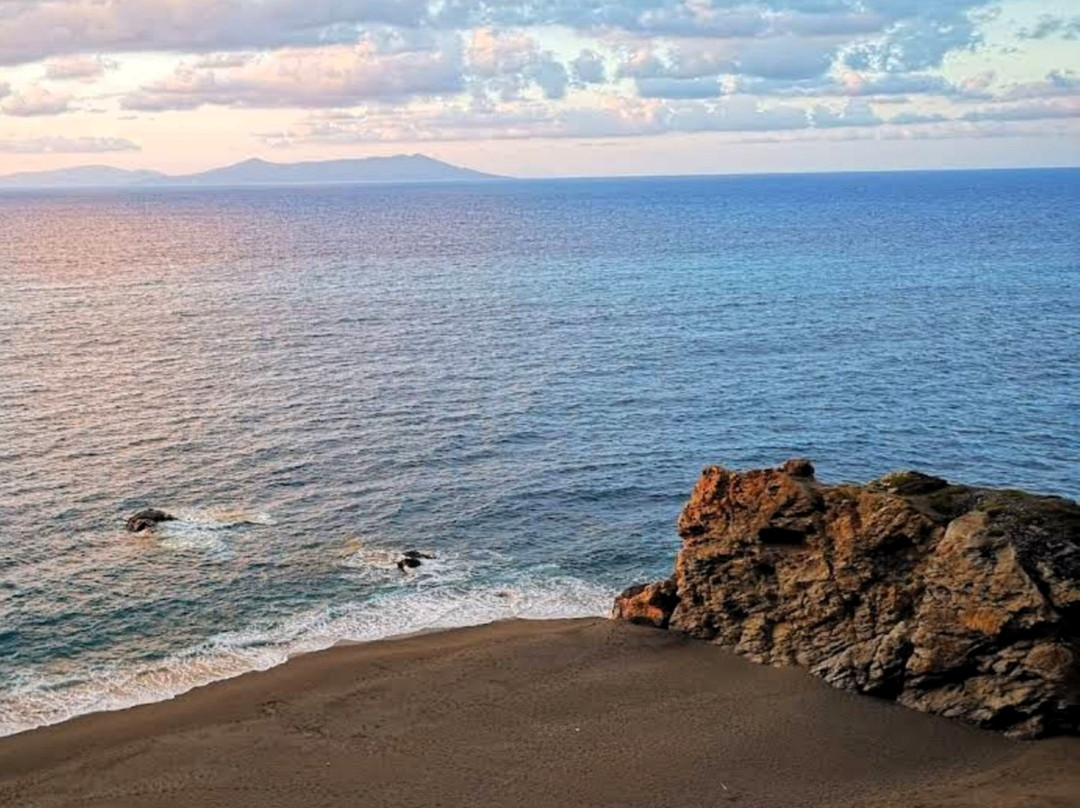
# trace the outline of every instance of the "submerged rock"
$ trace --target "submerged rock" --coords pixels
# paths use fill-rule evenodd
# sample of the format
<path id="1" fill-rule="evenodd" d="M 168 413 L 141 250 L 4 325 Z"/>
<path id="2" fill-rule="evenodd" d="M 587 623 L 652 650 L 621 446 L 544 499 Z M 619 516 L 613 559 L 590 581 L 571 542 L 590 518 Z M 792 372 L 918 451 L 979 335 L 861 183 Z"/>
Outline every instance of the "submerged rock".
<path id="1" fill-rule="evenodd" d="M 816 482 L 811 463 L 798 459 L 779 468 L 738 473 L 715 467 L 705 469 L 677 523 L 683 542 L 673 580 L 627 590 L 616 601 L 614 616 L 680 631 L 717 643 L 761 663 L 803 666 L 835 686 L 894 699 L 908 706 L 1024 737 L 1080 731 L 1080 505 L 1061 498 L 956 485 L 914 471 L 892 474 L 866 485 L 826 485 Z"/>
<path id="2" fill-rule="evenodd" d="M 401 558 L 396 565 L 400 571 L 404 572 L 407 569 L 413 569 L 421 566 L 422 560 L 434 560 L 436 557 L 432 554 L 428 554 L 415 550 L 411 550 L 403 553 Z"/>
<path id="3" fill-rule="evenodd" d="M 147 529 L 152 529 L 159 523 L 167 521 L 173 521 L 177 518 L 159 509 L 143 509 L 129 518 L 126 523 L 126 530 L 133 532 L 140 532 Z"/>

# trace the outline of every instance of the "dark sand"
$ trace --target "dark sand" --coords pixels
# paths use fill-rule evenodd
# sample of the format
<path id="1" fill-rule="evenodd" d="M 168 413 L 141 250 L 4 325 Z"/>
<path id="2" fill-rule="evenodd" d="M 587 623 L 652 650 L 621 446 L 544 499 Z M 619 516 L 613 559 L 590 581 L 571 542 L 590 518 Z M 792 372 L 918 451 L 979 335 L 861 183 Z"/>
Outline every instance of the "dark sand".
<path id="1" fill-rule="evenodd" d="M 798 670 L 759 667 L 713 647 L 662 632 L 596 619 L 577 621 L 511 622 L 372 644 L 342 647 L 298 658 L 284 666 L 202 688 L 172 701 L 77 720 L 0 740 L 0 805 L 45 808 L 49 806 L 225 806 L 271 808 L 282 806 L 647 806 L 651 808 L 844 806 L 903 807 L 1080 806 L 1080 738 L 1023 744 L 880 701 L 834 690 Z"/>

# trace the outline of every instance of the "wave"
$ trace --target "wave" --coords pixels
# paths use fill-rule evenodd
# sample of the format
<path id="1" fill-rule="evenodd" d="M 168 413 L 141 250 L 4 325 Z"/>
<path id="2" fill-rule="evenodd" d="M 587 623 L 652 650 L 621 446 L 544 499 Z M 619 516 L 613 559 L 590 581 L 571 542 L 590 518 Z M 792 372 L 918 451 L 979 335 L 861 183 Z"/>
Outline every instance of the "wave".
<path id="1" fill-rule="evenodd" d="M 242 508 L 215 507 L 202 509 L 179 509 L 171 512 L 176 518 L 176 522 L 163 523 L 166 527 L 177 523 L 205 527 L 209 529 L 226 529 L 242 525 L 271 526 L 276 523 L 270 513 Z"/>
<path id="2" fill-rule="evenodd" d="M 161 546 L 171 549 L 203 551 L 219 555 L 229 555 L 225 532 L 243 526 L 271 526 L 276 523 L 269 513 L 238 508 L 181 509 L 168 510 L 176 520 L 160 523 L 153 534 Z"/>
<path id="3" fill-rule="evenodd" d="M 90 713 L 125 709 L 141 704 L 167 700 L 201 686 L 250 672 L 265 670 L 281 664 L 293 656 L 325 649 L 342 642 L 367 642 L 426 631 L 477 625 L 505 619 L 556 619 L 605 615 L 614 593 L 604 587 L 537 569 L 512 581 L 475 586 L 462 585 L 412 586 L 378 595 L 366 601 L 329 605 L 297 614 L 278 624 L 220 633 L 193 648 L 163 658 L 122 667 L 103 667 L 85 673 L 69 662 L 65 668 L 17 672 L 13 684 L 0 693 L 0 736 L 10 735 Z"/>

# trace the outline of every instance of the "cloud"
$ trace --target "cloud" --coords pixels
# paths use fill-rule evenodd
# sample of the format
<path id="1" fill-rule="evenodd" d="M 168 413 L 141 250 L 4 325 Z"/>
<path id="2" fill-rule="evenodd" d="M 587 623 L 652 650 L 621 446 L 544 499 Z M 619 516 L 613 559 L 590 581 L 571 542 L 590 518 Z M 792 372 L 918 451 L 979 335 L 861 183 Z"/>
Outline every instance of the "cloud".
<path id="1" fill-rule="evenodd" d="M 45 62 L 45 78 L 51 80 L 90 80 L 100 77 L 108 70 L 115 69 L 118 64 L 114 61 L 98 56 L 75 55 L 55 58 Z"/>
<path id="2" fill-rule="evenodd" d="M 669 118 L 672 131 L 698 132 L 703 131 L 729 132 L 770 131 L 806 128 L 808 124 L 806 112 L 799 107 L 780 105 L 764 105 L 754 98 L 741 96 L 710 103 L 686 104 L 672 108 Z"/>
<path id="3" fill-rule="evenodd" d="M 515 100 L 532 84 L 537 85 L 547 99 L 560 99 L 564 97 L 570 82 L 570 76 L 565 66 L 557 60 L 551 51 L 542 50 L 534 38 L 519 32 L 480 28 L 473 32 L 466 52 L 468 72 L 479 81 L 478 92 L 497 96 L 504 100 Z"/>
<path id="4" fill-rule="evenodd" d="M 441 0 L 430 4 L 428 19 L 430 25 L 463 28 L 482 26 L 515 27 L 562 26 L 581 31 L 616 30 L 650 36 L 674 36 L 742 37 L 760 35 L 767 31 L 775 11 L 769 2 L 723 3 L 714 5 L 698 0 L 516 0 Z"/>
<path id="5" fill-rule="evenodd" d="M 889 18 L 883 14 L 864 11 L 845 11 L 840 9 L 830 12 L 785 12 L 771 18 L 772 28 L 778 33 L 794 34 L 808 36 L 847 36 L 876 33 L 885 29 L 889 23 Z"/>
<path id="6" fill-rule="evenodd" d="M 541 138 L 581 138 L 649 136 L 675 132 L 709 132 L 770 131 L 804 128 L 809 125 L 806 111 L 795 107 L 762 105 L 753 98 L 739 97 L 709 101 L 647 100 L 628 98 L 609 98 L 597 106 L 554 109 L 544 102 L 528 101 L 493 109 L 481 109 L 471 106 L 445 107 L 433 110 L 373 110 L 357 114 L 318 115 L 287 132 L 272 133 L 265 138 L 269 144 L 279 147 L 303 143 L 344 144 L 379 142 L 476 140 L 511 140 Z"/>
<path id="7" fill-rule="evenodd" d="M 1080 95 L 1080 77 L 1059 71 L 1052 71 L 1045 76 L 1045 81 L 1015 84 L 1006 89 L 1000 97 L 1004 100 L 1019 100 L 1037 98 L 1045 98 L 1072 95 Z"/>
<path id="8" fill-rule="evenodd" d="M 1061 118 L 1080 118 L 1080 96 L 1042 101 L 1030 101 L 989 106 L 967 112 L 962 116 L 963 120 L 972 122 L 989 121 L 1016 121 L 1043 120 Z"/>
<path id="9" fill-rule="evenodd" d="M 910 94 L 931 95 L 951 95 L 956 89 L 941 77 L 922 74 L 865 74 L 848 71 L 836 76 L 829 76 L 804 79 L 768 79 L 749 77 L 738 77 L 732 86 L 735 92 L 763 96 L 802 97 L 879 97 L 906 96 Z"/>
<path id="10" fill-rule="evenodd" d="M 126 138 L 108 137 L 42 137 L 22 140 L 8 140 L 0 139 L 0 152 L 20 154 L 49 154 L 54 153 L 83 154 L 138 151 L 142 148 L 136 143 Z"/>
<path id="11" fill-rule="evenodd" d="M 427 13 L 427 0 L 108 0 L 20 0 L 0 14 L 0 64 L 19 64 L 61 54 L 133 51 L 175 51 L 193 52 L 316 45 L 355 39 L 359 25 L 386 24 L 419 28 Z"/>
<path id="12" fill-rule="evenodd" d="M 562 99 L 565 95 L 570 79 L 565 66 L 549 57 L 545 57 L 531 66 L 525 74 L 533 80 L 542 91 L 545 97 L 549 99 Z"/>
<path id="13" fill-rule="evenodd" d="M 855 96 L 900 95 L 916 94 L 921 95 L 951 95 L 955 90 L 954 86 L 941 76 L 923 73 L 900 74 L 900 73 L 869 75 L 850 72 L 841 76 L 839 83 L 839 92 L 844 95 Z"/>
<path id="14" fill-rule="evenodd" d="M 829 69 L 835 54 L 836 46 L 816 40 L 785 36 L 772 39 L 710 42 L 690 41 L 671 43 L 661 50 L 651 45 L 625 51 L 617 72 L 617 77 L 637 79 L 671 79 L 675 80 L 708 79 L 717 80 L 724 74 L 787 81 L 819 77 Z"/>
<path id="15" fill-rule="evenodd" d="M 210 104 L 229 106 L 269 108 L 282 107 L 348 107 L 369 100 L 399 100 L 411 97 L 456 94 L 464 89 L 461 53 L 455 36 L 434 43 L 427 49 L 389 48 L 365 40 L 355 46 L 331 46 L 319 49 L 283 50 L 267 53 L 237 66 L 218 69 L 191 67 L 183 63 L 170 78 L 145 85 L 137 91 L 121 98 L 122 109 L 142 111 L 184 110 Z"/>
<path id="16" fill-rule="evenodd" d="M 770 25 L 763 10 L 751 8 L 713 8 L 701 3 L 675 3 L 644 11 L 626 26 L 628 30 L 655 35 L 728 38 L 739 38 L 761 36 L 769 30 Z"/>
<path id="17" fill-rule="evenodd" d="M 806 98 L 821 97 L 873 98 L 879 103 L 894 103 L 906 100 L 909 96 L 936 97 L 953 100 L 988 99 L 992 97 L 991 86 L 995 80 L 994 73 L 982 73 L 952 82 L 939 75 L 930 73 L 867 73 L 844 70 L 838 73 L 810 79 L 768 79 L 739 76 L 731 85 L 731 91 L 761 96 L 798 97 Z"/>
<path id="18" fill-rule="evenodd" d="M 704 77 L 685 79 L 658 77 L 645 77 L 636 80 L 638 95 L 643 98 L 697 99 L 714 98 L 721 94 L 721 88 L 718 79 L 714 77 Z"/>
<path id="19" fill-rule="evenodd" d="M 512 28 L 559 25 L 581 32 L 615 31 L 646 38 L 767 39 L 789 36 L 808 38 L 878 39 L 860 44 L 862 59 L 883 62 L 904 61 L 911 70 L 919 64 L 936 64 L 948 49 L 968 47 L 976 40 L 970 11 L 990 5 L 990 0 L 949 0 L 945 2 L 898 0 L 678 0 L 10 0 L 0 16 L 0 64 L 19 64 L 59 55 L 145 51 L 196 53 L 325 46 L 352 43 L 358 35 L 383 25 L 415 30 L 465 30 L 480 27 Z"/>
<path id="20" fill-rule="evenodd" d="M 1068 18 L 1059 16 L 1042 15 L 1034 28 L 1019 31 L 1018 36 L 1022 39 L 1039 40 L 1057 36 L 1064 39 L 1073 40 L 1080 38 L 1080 16 Z"/>
<path id="21" fill-rule="evenodd" d="M 973 49 L 981 40 L 973 11 L 991 5 L 983 0 L 950 0 L 946 2 L 911 2 L 907 0 L 868 0 L 868 6 L 892 18 L 894 22 L 886 28 L 882 37 L 866 42 L 856 43 L 846 51 L 844 60 L 846 65 L 857 70 L 872 70 L 882 72 L 910 72 L 939 67 L 947 54 L 954 51 Z"/>
<path id="22" fill-rule="evenodd" d="M 914 125 L 931 124 L 944 122 L 952 120 L 944 115 L 935 113 L 933 114 L 925 114 L 914 112 L 902 112 L 889 119 L 887 123 L 894 125 Z"/>
<path id="23" fill-rule="evenodd" d="M 794 37 L 783 37 L 773 40 L 756 41 L 744 48 L 737 57 L 737 73 L 770 79 L 797 79 L 817 77 L 825 73 L 832 63 L 836 48 L 832 45 L 823 44 L 814 40 L 807 40 Z"/>
<path id="24" fill-rule="evenodd" d="M 851 36 L 882 32 L 897 19 L 919 13 L 911 4 L 849 0 L 761 0 L 710 2 L 703 0 L 527 0 L 495 2 L 488 0 L 447 0 L 431 5 L 442 9 L 431 17 L 433 23 L 461 27 L 480 25 L 525 26 L 559 25 L 586 32 L 619 31 L 642 37 L 733 39 L 795 34 L 809 36 Z M 930 3 L 920 3 L 922 13 L 935 14 L 935 6 Z M 888 6 L 885 11 L 877 10 L 876 5 Z"/>
<path id="25" fill-rule="evenodd" d="M 879 126 L 884 121 L 874 113 L 867 102 L 860 100 L 851 100 L 841 110 L 835 110 L 830 107 L 821 105 L 815 106 L 811 114 L 813 125 L 817 128 L 833 128 Z"/>
<path id="26" fill-rule="evenodd" d="M 214 69 L 243 67 L 256 58 L 257 54 L 253 52 L 218 52 L 201 55 L 191 62 L 191 67 L 197 69 Z"/>
<path id="27" fill-rule="evenodd" d="M 9 93 L 0 106 L 0 111 L 8 115 L 20 117 L 31 117 L 57 115 L 70 111 L 70 97 L 66 95 L 55 94 L 38 85 L 32 85 L 26 89 L 13 93 Z"/>
<path id="28" fill-rule="evenodd" d="M 606 82 L 606 70 L 604 58 L 596 51 L 589 49 L 584 49 L 571 63 L 572 74 L 575 81 L 584 84 L 602 84 Z"/>
<path id="29" fill-rule="evenodd" d="M 508 74 L 518 74 L 538 59 L 539 47 L 534 38 L 519 32 L 498 31 L 492 28 L 480 28 L 473 32 L 467 51 L 467 59 L 472 72 L 481 77 L 492 78 Z"/>
<path id="30" fill-rule="evenodd" d="M 784 143 L 803 142 L 811 140 L 839 142 L 855 140 L 889 141 L 894 140 L 942 140 L 979 138 L 1048 137 L 1075 137 L 1078 131 L 1066 121 L 1056 122 L 1061 125 L 1051 126 L 1045 122 L 1003 121 L 988 123 L 976 123 L 947 119 L 932 126 L 912 126 L 892 125 L 880 128 L 854 127 L 819 130 L 806 130 L 781 133 L 768 133 L 740 140 L 745 143 Z"/>
<path id="31" fill-rule="evenodd" d="M 355 111 L 347 117 L 313 116 L 294 127 L 265 136 L 275 143 L 554 137 L 624 137 L 699 131 L 738 132 L 910 128 L 925 129 L 961 118 L 972 131 L 999 121 L 1072 117 L 1070 100 L 1080 95 L 1080 79 L 1066 71 L 1050 71 L 1042 81 L 1008 82 L 1020 67 L 1002 63 L 1001 72 L 956 77 L 971 61 L 955 60 L 943 76 L 940 67 L 948 55 L 977 47 L 993 0 L 0 0 L 0 65 L 43 60 L 44 86 L 0 87 L 0 111 L 12 115 L 56 115 L 76 107 L 82 114 L 116 104 L 130 111 L 190 110 L 205 106 Z M 127 51 L 179 53 L 174 71 L 140 76 L 142 86 L 118 96 L 99 97 L 75 82 L 92 82 L 113 66 L 110 55 Z M 1021 35 L 1032 39 L 1071 36 L 1080 18 L 1043 16 Z"/>

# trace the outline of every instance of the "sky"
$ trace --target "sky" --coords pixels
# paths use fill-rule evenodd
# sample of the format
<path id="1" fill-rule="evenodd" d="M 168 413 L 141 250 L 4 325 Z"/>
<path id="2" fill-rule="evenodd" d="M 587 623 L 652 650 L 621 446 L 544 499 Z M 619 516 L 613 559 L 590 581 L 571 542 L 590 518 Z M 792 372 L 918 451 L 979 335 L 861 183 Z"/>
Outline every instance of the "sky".
<path id="1" fill-rule="evenodd" d="M 0 173 L 100 164 L 186 173 L 255 157 L 279 162 L 416 153 L 487 171 L 518 176 L 566 176 L 1080 165 L 1080 2 L 1076 0 L 371 0 L 0 0 Z"/>

